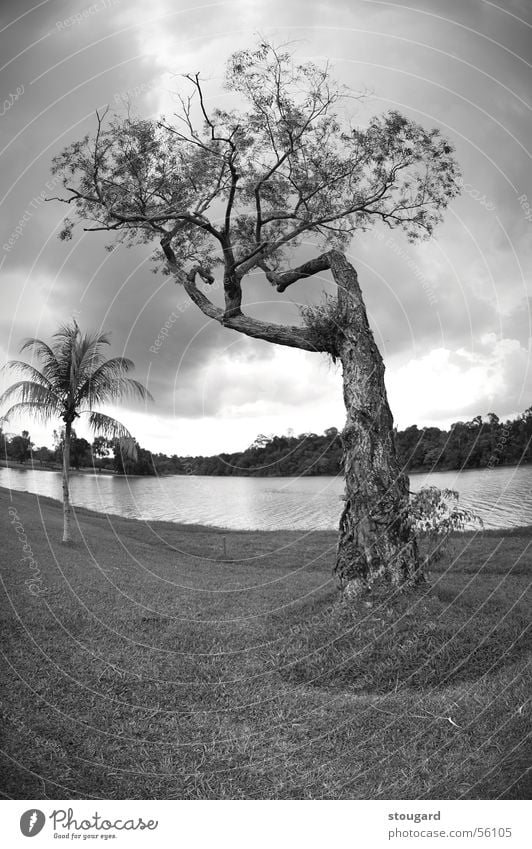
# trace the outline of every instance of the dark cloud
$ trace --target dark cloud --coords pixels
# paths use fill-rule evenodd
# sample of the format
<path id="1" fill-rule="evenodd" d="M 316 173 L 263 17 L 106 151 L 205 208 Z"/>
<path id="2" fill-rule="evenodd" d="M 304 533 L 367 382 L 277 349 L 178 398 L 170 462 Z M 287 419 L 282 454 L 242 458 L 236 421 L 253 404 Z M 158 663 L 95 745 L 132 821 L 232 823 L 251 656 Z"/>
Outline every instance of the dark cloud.
<path id="1" fill-rule="evenodd" d="M 399 233 L 381 230 L 356 236 L 349 253 L 358 270 L 374 333 L 388 364 L 388 379 L 400 422 L 447 419 L 475 412 L 477 403 L 489 403 L 490 385 L 508 412 L 523 404 L 530 335 L 530 227 L 525 204 L 529 166 L 529 28 L 517 18 L 530 21 L 530 7 L 516 0 L 499 9 L 495 4 L 412 0 L 408 8 L 398 3 L 305 2 L 260 4 L 251 0 L 238 0 L 205 8 L 162 0 L 151 3 L 94 1 L 65 4 L 51 1 L 34 8 L 29 2 L 3 2 L 0 13 L 4 97 L 24 89 L 0 118 L 2 246 L 27 218 L 16 241 L 7 251 L 1 248 L 4 308 L 0 322 L 4 353 L 14 356 L 23 336 L 49 336 L 60 322 L 76 312 L 83 327 L 113 330 L 113 351 L 131 356 L 158 401 L 154 418 L 135 418 L 141 439 L 172 432 L 175 419 L 191 452 L 200 450 L 187 423 L 197 421 L 201 440 L 217 426 L 216 450 L 261 431 L 260 418 L 312 431 L 323 410 L 333 411 L 339 381 L 320 369 L 322 360 L 295 352 L 279 355 L 274 348 L 209 323 L 170 278 L 152 274 L 149 248 L 105 252 L 106 235 L 78 233 L 72 243 L 56 239 L 66 207 L 41 200 L 58 192 L 50 177 L 50 161 L 67 143 L 94 129 L 94 110 L 106 104 L 120 108 L 126 94 L 139 114 L 154 114 L 173 105 L 168 95 L 181 71 L 204 69 L 211 88 L 219 93 L 223 59 L 233 48 L 251 43 L 257 31 L 283 42 L 290 41 L 302 57 L 332 59 L 336 77 L 358 89 L 370 89 L 366 102 L 353 102 L 357 122 L 387 108 L 398 108 L 424 124 L 438 126 L 454 142 L 464 175 L 464 192 L 431 243 L 411 246 Z M 319 302 L 322 291 L 334 291 L 328 274 L 298 283 L 281 296 L 258 273 L 246 280 L 245 309 L 260 318 L 287 323 L 299 321 L 299 304 Z M 428 385 L 440 381 L 445 402 L 416 405 L 404 387 L 414 374 Z M 475 367 L 482 376 L 484 396 L 466 400 Z M 464 388 L 463 397 L 451 392 L 452 375 Z M 310 256 L 312 246 L 305 246 L 294 261 Z"/>

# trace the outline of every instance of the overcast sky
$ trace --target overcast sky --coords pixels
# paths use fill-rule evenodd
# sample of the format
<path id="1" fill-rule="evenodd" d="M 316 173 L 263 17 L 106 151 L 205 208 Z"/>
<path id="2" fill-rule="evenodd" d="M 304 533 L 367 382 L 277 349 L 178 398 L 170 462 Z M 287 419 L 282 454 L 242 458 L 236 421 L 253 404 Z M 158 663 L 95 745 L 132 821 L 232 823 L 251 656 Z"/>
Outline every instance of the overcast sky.
<path id="1" fill-rule="evenodd" d="M 300 59 L 331 60 L 337 80 L 368 93 L 363 105 L 353 101 L 354 119 L 394 108 L 428 127 L 437 126 L 456 148 L 465 183 L 462 197 L 454 201 L 431 241 L 411 246 L 400 232 L 379 228 L 354 238 L 348 254 L 359 273 L 371 323 L 386 364 L 387 387 L 396 425 L 447 424 L 493 411 L 505 419 L 531 406 L 531 242 L 532 212 L 530 95 L 532 50 L 532 8 L 528 0 L 507 0 L 499 5 L 485 0 L 411 0 L 407 3 L 376 0 L 237 0 L 217 4 L 174 0 L 98 0 L 94 2 L 3 0 L 0 13 L 0 55 L 3 63 L 0 108 L 2 329 L 0 359 L 16 358 L 24 336 L 50 337 L 59 323 L 76 314 L 82 329 L 112 330 L 112 352 L 133 358 L 137 377 L 149 386 L 156 400 L 149 408 L 123 406 L 110 412 L 121 419 L 144 447 L 173 454 L 209 454 L 246 448 L 259 433 L 318 432 L 344 421 L 340 374 L 323 356 L 257 342 L 209 322 L 170 278 L 152 274 L 148 248 L 104 250 L 108 237 L 78 231 L 70 243 L 56 239 L 67 207 L 40 200 L 59 191 L 50 181 L 50 161 L 66 144 L 94 130 L 95 110 L 107 104 L 121 110 L 127 97 L 138 114 L 150 118 L 171 110 L 179 73 L 201 71 L 215 93 L 228 55 L 236 48 L 254 45 L 258 33 L 280 43 L 289 41 Z M 321 290 L 330 286 L 326 277 L 298 282 L 281 296 L 257 275 L 246 288 L 244 308 L 249 314 L 294 323 L 298 304 L 319 300 Z M 51 429 L 14 419 L 13 433 L 27 425 L 36 444 L 51 443 Z M 178 316 L 157 354 L 150 350 L 172 312 Z M 8 240 L 23 219 L 15 244 Z"/>

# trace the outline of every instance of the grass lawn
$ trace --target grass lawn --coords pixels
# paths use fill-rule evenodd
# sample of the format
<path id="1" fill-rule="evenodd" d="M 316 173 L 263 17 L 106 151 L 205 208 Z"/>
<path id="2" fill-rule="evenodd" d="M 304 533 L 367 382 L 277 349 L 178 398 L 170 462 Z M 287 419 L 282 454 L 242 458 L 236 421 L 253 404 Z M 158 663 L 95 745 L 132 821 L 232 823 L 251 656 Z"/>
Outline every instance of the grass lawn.
<path id="1" fill-rule="evenodd" d="M 74 545 L 61 545 L 62 512 L 58 501 L 0 489 L 3 681 L 0 708 L 4 733 L 1 758 L 2 796 L 15 799 L 138 798 L 325 799 L 526 798 L 530 791 L 530 642 L 528 638 L 532 529 L 457 535 L 447 556 L 430 575 L 430 587 L 404 597 L 348 606 L 341 604 L 331 576 L 336 538 L 333 532 L 225 532 L 228 562 L 224 562 L 222 531 L 203 527 L 129 520 L 78 509 Z M 22 559 L 25 538 L 37 565 Z"/>

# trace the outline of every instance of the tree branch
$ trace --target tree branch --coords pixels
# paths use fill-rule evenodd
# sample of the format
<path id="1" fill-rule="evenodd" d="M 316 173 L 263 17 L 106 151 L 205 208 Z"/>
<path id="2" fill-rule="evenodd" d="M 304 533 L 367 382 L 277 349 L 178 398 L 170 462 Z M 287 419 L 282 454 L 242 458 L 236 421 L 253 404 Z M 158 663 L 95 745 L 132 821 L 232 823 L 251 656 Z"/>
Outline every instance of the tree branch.
<path id="1" fill-rule="evenodd" d="M 267 280 L 276 286 L 278 292 L 284 292 L 286 288 L 299 279 L 303 279 L 330 268 L 330 254 L 326 253 L 310 260 L 296 268 L 279 274 L 271 270 L 262 259 L 256 263 L 265 273 Z"/>
<path id="2" fill-rule="evenodd" d="M 197 288 L 193 276 L 188 273 L 183 282 L 184 288 L 190 298 L 203 313 L 223 326 L 251 337 L 286 346 L 314 352 L 320 350 L 311 341 L 305 329 L 297 326 L 286 326 L 266 322 L 246 316 L 242 314 L 227 318 L 223 309 L 217 307 Z"/>
<path id="3" fill-rule="evenodd" d="M 251 337 L 286 346 L 315 352 L 327 350 L 316 347 L 305 328 L 297 326 L 287 326 L 274 324 L 251 318 L 242 314 L 227 318 L 225 311 L 215 305 L 196 287 L 195 278 L 198 273 L 207 283 L 214 283 L 214 278 L 209 271 L 196 264 L 187 274 L 180 267 L 170 244 L 169 234 L 161 240 L 161 245 L 171 268 L 178 280 L 184 287 L 189 297 L 206 316 L 216 321 L 223 326 Z"/>

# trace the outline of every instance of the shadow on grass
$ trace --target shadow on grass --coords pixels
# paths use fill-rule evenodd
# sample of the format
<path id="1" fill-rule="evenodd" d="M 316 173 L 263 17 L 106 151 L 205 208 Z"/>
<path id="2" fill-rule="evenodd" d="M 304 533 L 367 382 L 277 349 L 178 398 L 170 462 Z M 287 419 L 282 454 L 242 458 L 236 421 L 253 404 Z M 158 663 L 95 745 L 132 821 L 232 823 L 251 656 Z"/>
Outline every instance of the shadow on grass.
<path id="1" fill-rule="evenodd" d="M 311 630 L 301 632 L 284 652 L 281 675 L 287 681 L 319 687 L 381 694 L 411 688 L 440 688 L 475 681 L 521 660 L 529 649 L 529 625 L 524 610 L 507 619 L 500 619 L 500 611 L 478 611 L 464 621 L 463 610 L 445 604 L 433 593 L 426 595 L 411 595 L 392 607 L 382 604 L 370 609 L 359 603 L 348 609 L 338 606 L 335 610 L 327 609 L 321 614 L 321 622 L 315 616 Z"/>

